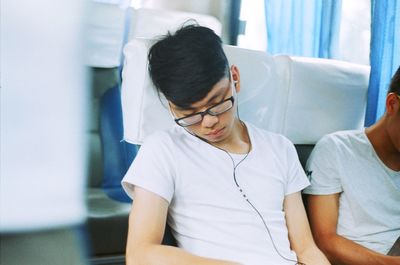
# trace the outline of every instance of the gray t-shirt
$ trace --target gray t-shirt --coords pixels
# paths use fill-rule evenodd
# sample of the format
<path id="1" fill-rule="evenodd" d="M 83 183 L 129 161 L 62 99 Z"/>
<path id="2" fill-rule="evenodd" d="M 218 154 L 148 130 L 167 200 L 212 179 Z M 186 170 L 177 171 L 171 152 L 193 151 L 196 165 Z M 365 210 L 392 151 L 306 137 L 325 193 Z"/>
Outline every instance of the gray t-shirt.
<path id="1" fill-rule="evenodd" d="M 306 168 L 311 185 L 303 191 L 305 194 L 324 195 L 340 193 L 339 210 L 337 233 L 359 244 L 383 254 L 387 253 L 400 234 L 400 189 L 399 185 L 400 173 L 390 169 L 379 159 L 364 131 L 341 131 L 323 137 L 316 145 L 307 163 Z"/>

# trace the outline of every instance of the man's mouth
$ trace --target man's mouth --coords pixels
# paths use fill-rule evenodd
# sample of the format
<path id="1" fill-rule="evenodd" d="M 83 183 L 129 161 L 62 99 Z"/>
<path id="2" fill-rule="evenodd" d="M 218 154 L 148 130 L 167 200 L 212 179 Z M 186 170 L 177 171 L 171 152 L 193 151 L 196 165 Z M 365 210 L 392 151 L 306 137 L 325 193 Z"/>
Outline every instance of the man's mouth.
<path id="1" fill-rule="evenodd" d="M 218 129 L 211 132 L 207 134 L 206 135 L 210 137 L 214 137 L 218 136 L 223 132 L 224 128 L 220 128 L 222 129 Z"/>

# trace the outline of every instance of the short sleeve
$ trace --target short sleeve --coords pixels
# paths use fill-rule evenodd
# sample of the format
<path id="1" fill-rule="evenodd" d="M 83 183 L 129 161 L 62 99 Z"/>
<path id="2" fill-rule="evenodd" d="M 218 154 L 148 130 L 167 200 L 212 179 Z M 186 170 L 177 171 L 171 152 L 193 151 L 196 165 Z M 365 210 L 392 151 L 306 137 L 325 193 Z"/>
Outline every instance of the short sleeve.
<path id="1" fill-rule="evenodd" d="M 326 195 L 338 193 L 343 191 L 340 179 L 340 174 L 339 170 L 340 166 L 338 163 L 338 147 L 332 135 L 329 135 L 324 137 L 317 143 L 308 160 L 306 166 L 306 172 L 309 179 L 312 184 L 302 192 L 306 194 L 321 195 Z"/>
<path id="2" fill-rule="evenodd" d="M 174 167 L 171 142 L 166 133 L 158 133 L 155 135 L 149 136 L 141 147 L 135 159 L 128 170 L 121 183 L 126 193 L 133 199 L 134 196 L 133 191 L 134 186 L 138 186 L 156 194 L 167 200 L 170 204 L 174 193 Z"/>
<path id="3" fill-rule="evenodd" d="M 288 176 L 286 185 L 285 196 L 302 190 L 306 187 L 310 185 L 310 184 L 307 178 L 299 160 L 297 153 L 294 146 L 290 141 L 286 139 L 287 143 L 287 149 L 286 147 L 288 165 L 287 166 L 288 171 L 287 176 Z"/>

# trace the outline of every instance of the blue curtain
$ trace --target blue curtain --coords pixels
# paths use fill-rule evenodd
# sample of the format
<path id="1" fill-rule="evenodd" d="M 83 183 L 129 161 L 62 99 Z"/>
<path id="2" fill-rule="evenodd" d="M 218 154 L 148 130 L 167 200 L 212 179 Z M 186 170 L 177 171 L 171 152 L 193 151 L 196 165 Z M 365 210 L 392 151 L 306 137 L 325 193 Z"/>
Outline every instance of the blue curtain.
<path id="1" fill-rule="evenodd" d="M 371 64 L 371 70 L 368 93 L 367 110 L 365 120 L 365 126 L 369 126 L 382 116 L 385 110 L 385 102 L 388 86 L 391 78 L 399 66 L 400 62 L 400 0 L 372 0 L 371 5 L 371 52 L 370 56 Z"/>
<path id="2" fill-rule="evenodd" d="M 267 41 L 268 46 L 267 51 L 272 54 L 277 54 L 281 53 L 291 55 L 325 58 L 339 58 L 339 35 L 341 11 L 341 0 L 265 0 L 265 6 L 267 33 L 268 40 Z"/>

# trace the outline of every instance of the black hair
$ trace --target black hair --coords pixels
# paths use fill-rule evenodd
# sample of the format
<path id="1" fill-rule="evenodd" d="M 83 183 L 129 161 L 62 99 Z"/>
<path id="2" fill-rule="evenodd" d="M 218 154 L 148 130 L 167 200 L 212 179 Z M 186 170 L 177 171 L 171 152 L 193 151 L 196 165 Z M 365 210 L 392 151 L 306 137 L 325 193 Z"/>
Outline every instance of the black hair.
<path id="1" fill-rule="evenodd" d="M 388 93 L 398 93 L 396 94 L 400 95 L 400 67 L 399 67 L 391 80 Z"/>
<path id="2" fill-rule="evenodd" d="M 169 32 L 162 39 L 158 41 L 151 47 L 148 55 L 149 65 L 149 74 L 158 92 L 163 94 L 167 99 L 177 106 L 184 109 L 189 108 L 192 104 L 205 98 L 215 84 L 225 77 L 230 77 L 228 61 L 222 47 L 222 42 L 219 36 L 214 33 L 211 29 L 197 25 L 187 25 L 182 27 L 173 34 Z"/>

